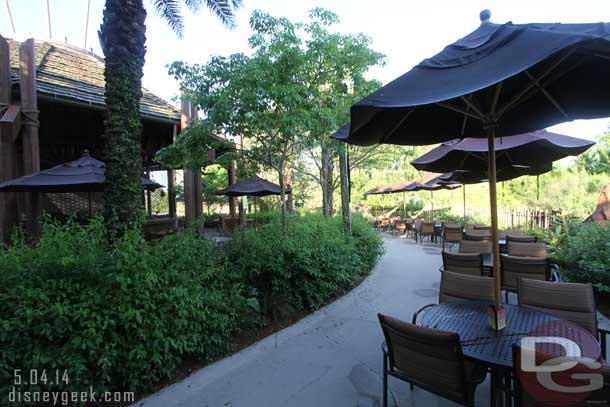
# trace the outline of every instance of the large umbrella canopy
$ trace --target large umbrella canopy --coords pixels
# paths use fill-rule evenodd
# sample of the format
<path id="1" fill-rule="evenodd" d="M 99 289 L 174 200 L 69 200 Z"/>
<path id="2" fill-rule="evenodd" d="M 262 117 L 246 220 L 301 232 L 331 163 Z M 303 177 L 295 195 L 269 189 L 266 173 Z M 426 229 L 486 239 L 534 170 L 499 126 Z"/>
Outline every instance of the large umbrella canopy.
<path id="1" fill-rule="evenodd" d="M 525 133 L 570 120 L 610 117 L 610 24 L 494 24 L 489 21 L 490 13 L 485 9 L 480 15 L 482 24 L 475 31 L 447 47 L 434 57 L 424 60 L 410 71 L 353 105 L 350 110 L 350 130 L 347 137 L 335 137 L 356 145 L 370 145 L 378 143 L 409 145 L 435 144 L 453 139 L 457 133 L 460 137 L 487 137 L 489 154 L 488 165 L 493 252 L 494 294 L 496 307 L 501 307 L 496 185 L 495 138 Z"/>
<path id="2" fill-rule="evenodd" d="M 469 137 L 487 137 L 487 127 L 499 124 L 494 135 L 504 137 L 536 130 L 569 120 L 610 117 L 610 23 L 580 24 L 494 24 L 489 21 L 489 13 L 481 12 L 482 24 L 472 33 L 450 45 L 436 55 L 421 62 L 410 71 L 351 106 L 351 119 L 349 131 L 339 131 L 333 137 L 359 145 L 371 145 L 377 143 L 412 145 L 434 144 L 455 138 L 456 130 Z"/>
<path id="3" fill-rule="evenodd" d="M 278 185 L 258 177 L 257 175 L 252 178 L 241 180 L 230 186 L 216 192 L 215 195 L 238 196 L 254 196 L 258 197 L 262 196 L 277 195 L 281 195 L 281 187 Z M 288 189 L 284 192 L 290 194 L 292 190 Z"/>
<path id="4" fill-rule="evenodd" d="M 105 174 L 105 163 L 91 157 L 86 150 L 82 157 L 74 161 L 58 165 L 48 169 L 1 183 L 0 184 L 0 192 L 55 192 L 59 193 L 72 192 L 101 192 L 104 190 Z M 153 190 L 162 187 L 160 184 L 154 182 L 149 179 L 142 177 L 141 180 L 143 188 L 147 190 Z"/>
<path id="5" fill-rule="evenodd" d="M 409 192 L 414 191 L 427 190 L 431 191 L 443 189 L 454 189 L 462 186 L 456 181 L 442 178 L 446 174 L 432 173 L 428 173 L 423 176 L 417 180 L 403 187 L 400 191 Z"/>
<path id="6" fill-rule="evenodd" d="M 499 178 L 504 169 L 517 169 L 515 165 L 527 168 L 535 168 L 541 164 L 558 160 L 568 156 L 579 155 L 595 144 L 595 142 L 541 130 L 533 132 L 501 138 L 495 145 L 496 157 L 496 165 Z M 461 170 L 486 172 L 488 168 L 488 141 L 480 138 L 463 138 L 446 142 L 435 148 L 413 161 L 411 165 L 420 170 L 443 172 Z"/>
<path id="7" fill-rule="evenodd" d="M 552 171 L 552 163 L 548 162 L 539 166 L 531 166 L 514 165 L 497 170 L 497 181 L 501 182 L 517 178 L 525 175 L 534 176 L 541 175 L 546 173 Z M 488 181 L 487 171 L 476 171 L 456 170 L 441 175 L 438 179 L 442 182 L 456 182 L 462 184 L 475 184 Z"/>

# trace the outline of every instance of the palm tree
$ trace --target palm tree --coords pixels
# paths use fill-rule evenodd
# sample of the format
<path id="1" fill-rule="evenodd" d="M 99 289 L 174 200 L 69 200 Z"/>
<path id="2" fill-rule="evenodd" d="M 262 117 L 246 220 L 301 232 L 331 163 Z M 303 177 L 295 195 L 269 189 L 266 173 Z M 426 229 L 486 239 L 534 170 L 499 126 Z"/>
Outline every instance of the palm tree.
<path id="1" fill-rule="evenodd" d="M 140 116 L 141 81 L 146 50 L 145 43 L 145 28 L 146 11 L 142 0 L 106 0 L 102 24 L 98 33 L 105 58 L 105 89 L 106 115 L 104 141 L 104 154 L 107 167 L 104 203 L 104 215 L 107 223 L 112 230 L 119 231 L 125 227 L 135 226 L 141 212 L 141 191 L 140 178 L 142 174 L 141 137 L 142 126 Z M 165 19 L 171 29 L 181 38 L 183 31 L 183 20 L 181 12 L 184 5 L 193 12 L 198 11 L 204 3 L 227 27 L 234 27 L 235 12 L 241 5 L 243 0 L 151 0 L 154 10 Z"/>

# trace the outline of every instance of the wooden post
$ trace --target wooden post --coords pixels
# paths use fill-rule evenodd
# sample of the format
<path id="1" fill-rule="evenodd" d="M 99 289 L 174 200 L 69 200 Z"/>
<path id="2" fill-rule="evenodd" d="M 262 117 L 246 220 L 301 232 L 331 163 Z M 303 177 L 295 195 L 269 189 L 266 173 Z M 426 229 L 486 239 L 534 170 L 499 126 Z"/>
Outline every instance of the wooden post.
<path id="1" fill-rule="evenodd" d="M 149 217 L 152 216 L 152 194 L 150 190 L 148 188 L 146 191 L 146 209 Z M 146 178 L 150 179 L 150 171 L 146 171 Z"/>
<path id="2" fill-rule="evenodd" d="M 192 169 L 193 175 L 193 188 L 194 196 L 195 214 L 195 219 L 200 219 L 203 215 L 202 176 L 200 167 Z M 196 106 L 191 103 L 191 121 L 195 120 L 198 116 L 198 112 Z M 203 231 L 201 228 L 201 232 Z"/>
<path id="3" fill-rule="evenodd" d="M 187 227 L 196 219 L 194 192 L 193 173 L 190 168 L 184 166 L 183 171 L 184 193 L 185 215 Z M 191 110 L 190 103 L 183 94 L 181 101 L 181 130 L 187 129 L 191 122 Z"/>
<path id="4" fill-rule="evenodd" d="M 232 160 L 229 165 L 228 172 L 228 186 L 233 185 L 236 181 L 236 164 L 235 160 Z M 236 216 L 236 201 L 235 197 L 229 197 L 229 202 L 230 216 L 233 218 L 237 217 Z"/>
<path id="5" fill-rule="evenodd" d="M 173 169 L 167 169 L 168 189 L 169 213 L 170 218 L 177 218 L 176 204 L 175 181 L 175 175 Z M 173 126 L 172 143 L 175 142 L 177 134 L 177 126 L 175 123 Z"/>
<path id="6" fill-rule="evenodd" d="M 35 55 L 35 44 L 34 39 L 30 38 L 22 43 L 19 50 L 20 60 L 20 92 L 22 111 L 23 126 L 22 130 L 23 162 L 23 174 L 28 175 L 40 171 L 39 138 L 39 127 L 37 101 L 36 74 Z M 39 228 L 38 218 L 40 213 L 39 193 L 25 193 L 25 201 L 26 229 L 31 236 L 38 236 Z"/>
<path id="7" fill-rule="evenodd" d="M 346 143 L 341 143 L 339 155 L 340 165 L 339 164 L 340 176 L 341 202 L 342 204 L 342 215 L 345 233 L 351 234 L 352 230 L 351 225 L 350 200 L 350 190 L 349 157 Z"/>
<path id="8" fill-rule="evenodd" d="M 17 154 L 13 133 L 2 127 L 0 130 L 0 183 L 15 178 L 15 158 Z M 10 48 L 7 40 L 0 36 L 0 117 L 2 117 L 10 104 L 11 98 L 10 63 Z M 1 241 L 7 242 L 10 238 L 11 231 L 17 223 L 18 218 L 16 193 L 0 193 L 0 237 Z"/>

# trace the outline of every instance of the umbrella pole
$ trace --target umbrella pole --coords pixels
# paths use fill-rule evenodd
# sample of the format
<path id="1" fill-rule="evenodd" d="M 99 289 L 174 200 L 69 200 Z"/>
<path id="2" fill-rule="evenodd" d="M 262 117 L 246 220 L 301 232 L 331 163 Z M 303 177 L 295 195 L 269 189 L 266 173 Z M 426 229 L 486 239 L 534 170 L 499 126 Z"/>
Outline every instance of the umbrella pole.
<path id="1" fill-rule="evenodd" d="M 430 191 L 431 195 L 431 206 L 430 217 L 430 221 L 433 221 L 433 217 L 434 217 L 433 213 L 434 209 L 433 190 Z"/>
<path id="2" fill-rule="evenodd" d="M 537 201 L 539 201 L 540 197 L 539 198 L 540 186 L 539 177 L 541 176 L 537 175 L 536 177 L 537 185 Z"/>
<path id="3" fill-rule="evenodd" d="M 462 185 L 463 197 L 463 220 L 465 226 L 466 224 L 466 186 L 465 184 Z"/>
<path id="4" fill-rule="evenodd" d="M 93 216 L 93 194 L 90 190 L 88 193 L 88 197 L 89 215 L 89 219 L 91 220 Z"/>
<path id="5" fill-rule="evenodd" d="M 494 300 L 497 312 L 501 307 L 501 292 L 500 259 L 500 255 L 498 237 L 497 200 L 496 181 L 496 163 L 494 138 L 495 134 L 495 128 L 491 126 L 487 128 L 488 148 L 488 163 L 489 185 L 490 202 L 491 224 L 493 255 L 493 267 L 494 289 Z"/>
<path id="6" fill-rule="evenodd" d="M 403 192 L 403 214 L 406 219 L 407 214 L 406 216 L 406 192 Z"/>

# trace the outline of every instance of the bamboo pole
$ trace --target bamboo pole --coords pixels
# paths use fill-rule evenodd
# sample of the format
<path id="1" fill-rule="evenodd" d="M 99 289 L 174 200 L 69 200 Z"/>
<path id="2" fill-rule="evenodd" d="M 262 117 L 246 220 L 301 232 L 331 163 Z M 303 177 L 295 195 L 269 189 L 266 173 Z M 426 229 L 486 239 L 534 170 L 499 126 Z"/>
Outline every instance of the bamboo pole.
<path id="1" fill-rule="evenodd" d="M 497 311 L 501 306 L 501 287 L 500 264 L 500 255 L 498 237 L 497 199 L 496 182 L 496 169 L 495 144 L 495 131 L 494 127 L 487 127 L 488 149 L 488 163 L 489 185 L 490 204 L 493 257 L 494 294 L 494 300 Z"/>

